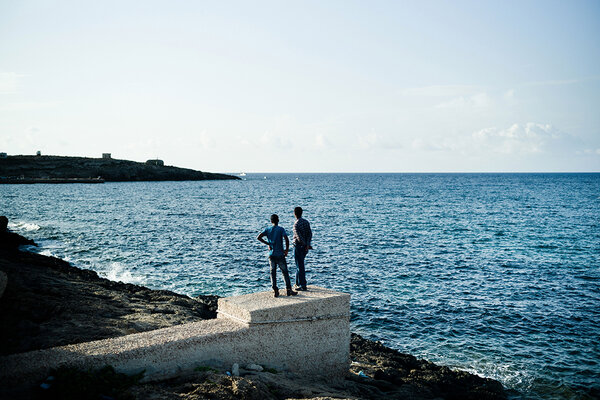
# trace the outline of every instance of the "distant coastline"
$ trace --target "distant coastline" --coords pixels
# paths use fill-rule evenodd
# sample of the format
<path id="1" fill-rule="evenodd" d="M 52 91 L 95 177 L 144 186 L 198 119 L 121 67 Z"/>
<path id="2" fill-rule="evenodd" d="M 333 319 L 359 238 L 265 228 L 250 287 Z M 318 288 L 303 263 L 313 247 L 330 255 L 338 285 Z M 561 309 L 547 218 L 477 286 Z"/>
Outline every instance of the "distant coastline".
<path id="1" fill-rule="evenodd" d="M 98 158 L 55 156 L 40 156 L 15 155 L 0 158 L 0 184 L 47 183 L 92 183 L 142 181 L 187 181 L 210 180 L 233 180 L 241 178 L 232 175 L 200 171 L 172 166 L 165 166 L 162 160 L 149 160 L 145 163 L 109 158 Z"/>

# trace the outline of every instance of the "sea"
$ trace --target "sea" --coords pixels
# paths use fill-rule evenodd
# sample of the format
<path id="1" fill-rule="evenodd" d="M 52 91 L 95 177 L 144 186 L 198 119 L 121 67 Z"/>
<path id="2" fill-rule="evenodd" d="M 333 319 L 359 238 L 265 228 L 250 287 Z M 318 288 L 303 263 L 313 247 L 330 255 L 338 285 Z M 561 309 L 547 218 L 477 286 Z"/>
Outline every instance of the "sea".
<path id="1" fill-rule="evenodd" d="M 41 246 L 35 251 L 65 259 L 77 267 L 94 270 L 106 278 L 194 296 L 205 294 L 228 296 L 270 289 L 266 248 L 255 238 L 269 223 L 270 214 L 279 214 L 281 224 L 291 236 L 294 206 L 302 206 L 313 230 L 313 248 L 306 259 L 308 283 L 351 293 L 351 330 L 398 350 L 441 364 L 501 381 L 513 399 L 591 399 L 600 397 L 600 174 L 327 174 L 247 174 L 239 181 L 135 182 L 95 184 L 70 184 L 0 185 L 0 213 L 9 217 L 9 228 L 34 240 Z M 296 273 L 291 255 L 288 260 L 292 276 Z"/>

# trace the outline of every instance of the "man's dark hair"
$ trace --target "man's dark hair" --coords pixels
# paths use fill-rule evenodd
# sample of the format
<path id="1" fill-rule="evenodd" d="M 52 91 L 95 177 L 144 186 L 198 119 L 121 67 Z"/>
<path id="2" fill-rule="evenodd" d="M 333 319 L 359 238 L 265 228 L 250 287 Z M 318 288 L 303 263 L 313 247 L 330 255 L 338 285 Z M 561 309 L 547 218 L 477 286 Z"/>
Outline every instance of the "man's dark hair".
<path id="1" fill-rule="evenodd" d="M 271 222 L 277 225 L 279 221 L 279 218 L 277 214 L 272 214 L 270 218 Z"/>
<path id="2" fill-rule="evenodd" d="M 302 216 L 303 210 L 301 207 L 296 207 L 295 206 L 294 211 L 295 216 L 300 217 Z"/>

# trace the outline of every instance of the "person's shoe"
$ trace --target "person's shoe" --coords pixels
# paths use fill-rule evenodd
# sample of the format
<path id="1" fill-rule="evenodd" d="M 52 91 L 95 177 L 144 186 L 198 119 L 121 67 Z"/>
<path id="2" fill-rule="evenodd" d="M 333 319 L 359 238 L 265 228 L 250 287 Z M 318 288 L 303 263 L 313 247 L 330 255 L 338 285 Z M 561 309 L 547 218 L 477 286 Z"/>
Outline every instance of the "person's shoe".
<path id="1" fill-rule="evenodd" d="M 298 285 L 295 285 L 293 289 L 297 291 L 307 291 L 307 287 L 302 287 Z"/>
<path id="2" fill-rule="evenodd" d="M 293 296 L 298 295 L 298 292 L 295 291 L 291 289 L 287 289 L 287 296 Z"/>
<path id="3" fill-rule="evenodd" d="M 273 289 L 274 293 L 274 297 L 276 298 L 279 297 L 279 290 L 277 289 Z"/>

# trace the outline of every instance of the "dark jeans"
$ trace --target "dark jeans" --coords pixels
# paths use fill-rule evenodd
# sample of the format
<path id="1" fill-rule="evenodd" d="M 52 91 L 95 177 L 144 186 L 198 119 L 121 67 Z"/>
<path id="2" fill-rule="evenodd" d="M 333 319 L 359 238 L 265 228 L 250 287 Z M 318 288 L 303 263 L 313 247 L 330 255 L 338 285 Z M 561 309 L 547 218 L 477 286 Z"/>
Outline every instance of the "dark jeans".
<path id="1" fill-rule="evenodd" d="M 305 258 L 307 254 L 307 250 L 305 246 L 299 245 L 295 246 L 294 255 L 295 263 L 297 268 L 296 279 L 296 285 L 306 289 L 307 284 L 305 274 Z"/>
<path id="2" fill-rule="evenodd" d="M 270 256 L 269 259 L 271 278 L 272 288 L 277 290 L 277 265 L 281 270 L 284 278 L 285 284 L 287 289 L 291 289 L 291 283 L 287 266 L 287 263 L 285 257 Z"/>

